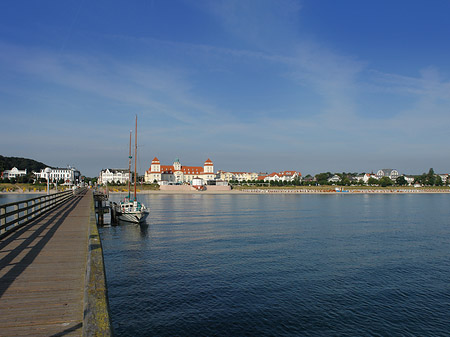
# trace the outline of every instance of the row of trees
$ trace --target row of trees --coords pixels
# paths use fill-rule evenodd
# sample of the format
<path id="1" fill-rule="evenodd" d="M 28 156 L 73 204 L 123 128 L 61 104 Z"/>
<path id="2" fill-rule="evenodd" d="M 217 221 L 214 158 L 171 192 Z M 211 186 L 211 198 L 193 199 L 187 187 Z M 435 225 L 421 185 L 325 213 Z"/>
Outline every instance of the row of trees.
<path id="1" fill-rule="evenodd" d="M 298 179 L 294 179 L 292 182 L 284 181 L 280 181 L 262 182 L 257 180 L 241 181 L 234 180 L 230 181 L 230 185 L 242 185 L 265 186 L 269 185 L 272 186 L 328 186 L 335 185 L 342 186 L 361 185 L 366 185 L 363 181 L 355 181 L 354 179 L 359 173 L 345 173 L 347 172 L 333 174 L 330 172 L 318 173 L 313 177 L 310 175 L 305 176 L 302 180 Z M 426 186 L 443 186 L 445 185 L 440 176 L 435 174 L 432 167 L 428 172 L 414 177 L 414 183 L 419 183 Z M 400 176 L 394 181 L 387 177 L 383 177 L 378 179 L 371 177 L 366 184 L 370 186 L 379 186 L 383 187 L 392 186 L 406 186 L 408 183 L 404 176 Z M 335 175 L 338 175 L 341 179 L 337 182 L 330 182 L 327 180 Z M 447 180 L 446 184 L 449 185 L 450 181 Z"/>
<path id="2" fill-rule="evenodd" d="M 339 181 L 334 183 L 327 180 L 335 175 L 327 171 L 326 173 L 320 173 L 315 176 L 315 182 L 319 185 L 338 185 L 342 186 L 359 185 L 364 185 L 364 182 L 360 181 L 358 182 L 352 179 L 358 175 L 357 173 L 335 173 L 340 177 Z M 444 186 L 444 183 L 439 175 L 436 175 L 432 167 L 428 172 L 418 176 L 414 176 L 414 183 L 418 183 L 422 185 L 429 186 Z M 384 187 L 389 186 L 404 186 L 408 185 L 408 183 L 404 176 L 399 176 L 396 180 L 392 180 L 388 177 L 383 177 L 379 179 L 374 178 L 370 177 L 366 185 L 375 186 L 380 186 Z M 446 181 L 447 185 L 450 183 L 450 181 Z M 310 184 L 314 184 L 312 181 Z"/>

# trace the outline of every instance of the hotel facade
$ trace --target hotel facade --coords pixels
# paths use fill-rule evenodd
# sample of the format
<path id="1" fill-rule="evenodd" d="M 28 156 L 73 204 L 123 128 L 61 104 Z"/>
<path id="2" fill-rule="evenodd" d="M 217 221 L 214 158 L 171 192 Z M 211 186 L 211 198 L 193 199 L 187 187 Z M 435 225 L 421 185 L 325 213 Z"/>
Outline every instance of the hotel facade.
<path id="1" fill-rule="evenodd" d="M 36 178 L 45 179 L 49 178 L 49 181 L 53 182 L 55 181 L 64 180 L 64 184 L 77 184 L 80 180 L 81 176 L 80 171 L 73 167 L 69 167 L 65 168 L 51 168 L 51 171 L 49 175 L 45 172 L 45 169 L 41 169 L 40 172 L 35 173 Z"/>
<path id="2" fill-rule="evenodd" d="M 155 182 L 161 185 L 174 184 L 180 184 L 187 183 L 192 184 L 192 181 L 197 178 L 202 179 L 205 184 L 209 181 L 216 180 L 216 175 L 214 172 L 214 167 L 213 163 L 209 158 L 205 161 L 203 166 L 185 166 L 180 163 L 179 159 L 176 159 L 172 165 L 162 165 L 156 156 L 152 161 L 149 169 L 145 173 L 145 183 L 153 183 Z"/>
<path id="3" fill-rule="evenodd" d="M 258 173 L 254 172 L 239 172 L 223 171 L 219 170 L 218 175 L 220 180 L 229 182 L 232 181 L 237 181 L 241 182 L 246 181 L 250 181 L 257 180 L 260 175 Z"/>
<path id="4" fill-rule="evenodd" d="M 123 184 L 128 182 L 130 174 L 128 169 L 105 169 L 100 172 L 98 180 L 98 184 L 114 183 L 118 183 Z"/>
<path id="5" fill-rule="evenodd" d="M 21 176 L 25 176 L 27 174 L 27 170 L 20 170 L 15 167 L 14 167 L 10 170 L 6 170 L 2 172 L 2 177 L 5 178 L 11 179 L 12 178 L 16 178 Z"/>

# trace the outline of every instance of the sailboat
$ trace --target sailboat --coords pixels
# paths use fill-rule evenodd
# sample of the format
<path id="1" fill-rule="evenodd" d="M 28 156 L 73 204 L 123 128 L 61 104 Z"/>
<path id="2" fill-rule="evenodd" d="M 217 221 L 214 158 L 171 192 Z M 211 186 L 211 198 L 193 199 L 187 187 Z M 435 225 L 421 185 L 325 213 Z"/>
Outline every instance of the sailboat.
<path id="1" fill-rule="evenodd" d="M 130 133 L 129 166 L 128 193 L 128 195 L 115 207 L 116 215 L 118 220 L 128 222 L 135 223 L 139 223 L 144 222 L 149 213 L 148 208 L 143 204 L 137 200 L 136 195 L 137 190 L 136 186 L 137 178 L 136 166 L 137 148 L 137 115 L 136 117 L 135 145 L 134 154 L 135 161 L 134 166 L 134 197 L 132 200 L 131 195 L 130 185 L 131 177 L 131 161 L 132 157 L 131 152 L 131 130 Z"/>

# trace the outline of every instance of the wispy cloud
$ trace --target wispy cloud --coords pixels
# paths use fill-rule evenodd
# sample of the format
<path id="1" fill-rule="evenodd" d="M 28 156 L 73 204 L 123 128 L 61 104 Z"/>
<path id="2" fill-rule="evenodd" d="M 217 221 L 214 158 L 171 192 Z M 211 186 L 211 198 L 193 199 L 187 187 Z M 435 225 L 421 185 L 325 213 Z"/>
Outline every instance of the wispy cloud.
<path id="1" fill-rule="evenodd" d="M 196 97 L 190 92 L 191 88 L 186 71 L 172 67 L 162 68 L 153 68 L 144 64 L 132 64 L 115 59 L 106 55 L 66 54 L 60 57 L 44 49 L 30 48 L 0 44 L 0 53 L 4 71 L 12 71 L 19 74 L 36 78 L 40 81 L 78 90 L 123 104 L 138 107 L 154 114 L 164 114 L 182 123 L 192 123 L 192 115 L 185 113 L 185 109 L 174 109 L 172 105 L 177 104 L 195 111 L 204 116 L 214 115 L 214 107 Z"/>
<path id="2" fill-rule="evenodd" d="M 123 122 L 114 119 L 123 115 L 141 113 L 146 124 L 141 143 L 148 156 L 159 155 L 158 148 L 169 158 L 182 154 L 200 160 L 204 155 L 217 153 L 227 159 L 248 157 L 248 162 L 239 161 L 233 169 L 259 168 L 270 170 L 274 162 L 266 159 L 265 154 L 279 158 L 281 165 L 300 168 L 308 162 L 312 169 L 315 161 L 325 164 L 324 157 L 332 163 L 326 170 L 333 170 L 333 164 L 362 167 L 372 161 L 370 154 L 376 153 L 379 161 L 394 161 L 417 151 L 425 152 L 429 147 L 438 152 L 445 148 L 442 134 L 449 122 L 450 83 L 434 66 L 417 71 L 417 76 L 407 76 L 374 69 L 370 62 L 299 31 L 302 9 L 301 2 L 293 0 L 215 1 L 185 1 L 200 10 L 220 27 L 229 40 L 199 43 L 180 42 L 176 39 L 134 36 L 124 34 L 96 35 L 96 39 L 119 48 L 131 46 L 138 54 L 131 58 L 120 53 L 110 54 L 107 48 L 93 51 L 64 49 L 63 53 L 41 47 L 29 47 L 0 41 L 0 75 L 14 80 L 9 83 L 0 79 L 0 95 L 30 97 L 40 104 L 40 111 L 53 110 L 52 118 L 58 115 L 55 101 L 72 113 L 78 109 L 83 118 L 93 122 L 89 129 L 94 135 L 96 126 L 108 124 L 108 130 L 90 137 L 87 130 L 79 143 L 89 148 L 89 141 L 95 138 L 95 144 L 110 142 L 95 149 L 111 159 L 126 136 L 116 136 L 123 132 Z M 393 96 L 397 104 L 395 112 L 378 114 Z M 34 138 L 44 145 L 48 140 L 44 134 Z M 56 119 L 51 122 L 62 130 L 65 124 Z M 6 108 L 19 112 L 18 104 Z M 79 147 L 62 142 L 74 151 Z M 370 107 L 378 118 L 366 112 Z M 97 109 L 102 111 L 96 119 Z M 5 99 L 0 105 L 6 107 Z M 285 164 L 290 159 L 293 165 Z"/>

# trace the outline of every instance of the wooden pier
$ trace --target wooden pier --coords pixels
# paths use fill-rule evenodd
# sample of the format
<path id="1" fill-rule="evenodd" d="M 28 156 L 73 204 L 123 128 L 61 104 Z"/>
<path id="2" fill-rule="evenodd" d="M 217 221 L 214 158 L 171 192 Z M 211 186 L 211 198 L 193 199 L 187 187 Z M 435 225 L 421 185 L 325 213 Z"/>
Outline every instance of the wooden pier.
<path id="1" fill-rule="evenodd" d="M 107 336 L 111 334 L 101 243 L 97 230 L 92 191 L 85 190 L 25 224 L 0 240 L 0 336 Z"/>

